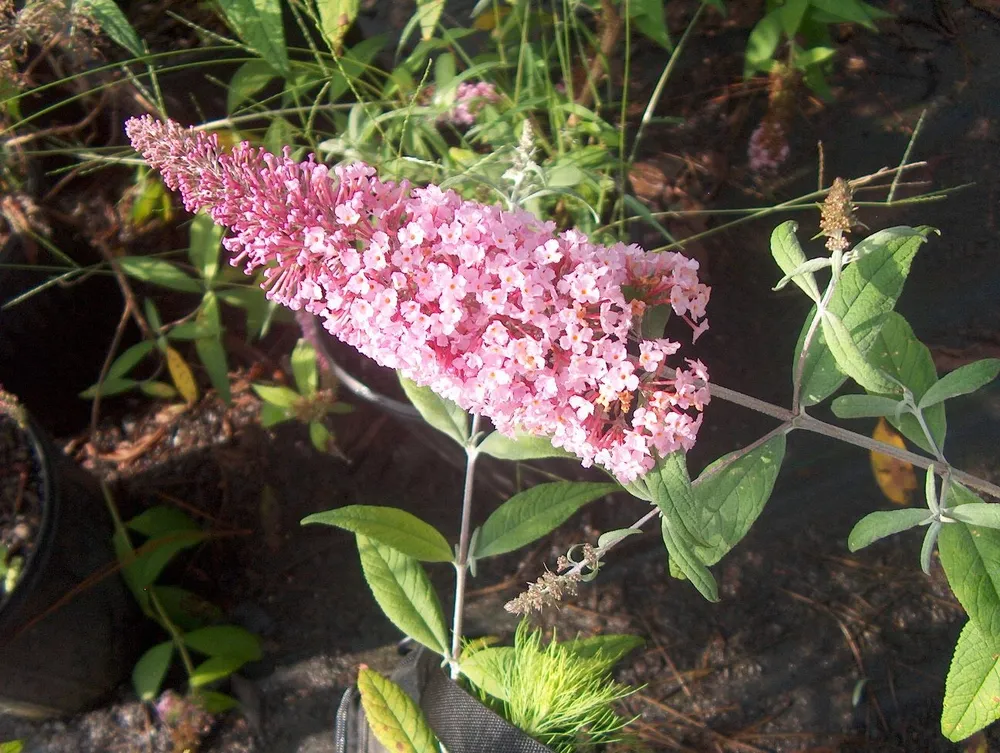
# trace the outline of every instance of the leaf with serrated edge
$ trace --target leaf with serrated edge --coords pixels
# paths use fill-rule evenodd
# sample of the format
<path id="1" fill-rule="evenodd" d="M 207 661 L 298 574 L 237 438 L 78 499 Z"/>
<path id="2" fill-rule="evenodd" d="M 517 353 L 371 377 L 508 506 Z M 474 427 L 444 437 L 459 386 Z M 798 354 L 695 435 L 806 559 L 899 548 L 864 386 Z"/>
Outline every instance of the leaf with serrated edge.
<path id="1" fill-rule="evenodd" d="M 888 312 L 892 310 L 901 291 L 915 254 L 931 229 L 918 228 L 919 235 L 913 236 L 911 228 L 897 228 L 895 235 L 881 235 L 888 239 L 844 269 L 827 309 L 841 319 L 861 353 L 866 356 L 871 348 Z M 816 404 L 837 390 L 846 378 L 823 339 L 821 333 L 817 333 L 807 355 L 802 375 L 802 399 L 805 406 Z M 816 313 L 815 306 L 802 328 L 793 363 L 796 369 L 804 338 Z"/>
<path id="2" fill-rule="evenodd" d="M 440 602 L 424 570 L 418 561 L 362 535 L 358 535 L 357 539 L 363 572 L 377 602 L 388 619 L 406 635 L 441 655 L 447 655 L 449 642 Z"/>
<path id="3" fill-rule="evenodd" d="M 507 668 L 515 661 L 515 650 L 511 647 L 493 647 L 478 650 L 463 658 L 460 665 L 461 672 L 474 685 L 499 700 L 508 700 L 506 688 L 501 680 L 504 676 L 509 676 L 511 671 Z"/>
<path id="4" fill-rule="evenodd" d="M 585 504 L 615 491 L 619 488 L 616 484 L 588 482 L 554 482 L 537 485 L 512 497 L 491 514 L 481 529 L 475 556 L 480 559 L 516 550 L 546 535 L 564 522 Z"/>
<path id="5" fill-rule="evenodd" d="M 361 700 L 367 721 L 374 735 L 384 749 L 393 753 L 438 753 L 437 742 L 419 707 L 399 686 L 370 669 L 364 668 L 359 673 L 357 685 L 361 695 Z"/>
<path id="6" fill-rule="evenodd" d="M 421 415 L 430 425 L 451 437 L 457 442 L 464 446 L 469 438 L 469 418 L 467 413 L 454 403 L 441 397 L 428 387 L 423 387 L 404 377 L 400 376 L 400 382 L 408 398 Z"/>
<path id="7" fill-rule="evenodd" d="M 894 393 L 896 386 L 882 375 L 878 369 L 870 364 L 857 346 L 842 320 L 827 312 L 821 319 L 821 329 L 829 349 L 837 362 L 837 366 L 868 391 L 880 393 Z"/>
<path id="8" fill-rule="evenodd" d="M 351 505 L 309 515 L 301 521 L 303 525 L 318 523 L 333 526 L 365 536 L 415 559 L 430 562 L 451 562 L 454 557 L 450 546 L 444 536 L 432 526 L 407 511 L 389 507 L 362 505 Z"/>
<path id="9" fill-rule="evenodd" d="M 770 496 L 784 456 L 786 444 L 785 434 L 781 434 L 729 465 L 720 472 L 713 474 L 714 466 L 728 458 L 723 458 L 706 468 L 694 489 L 699 505 L 696 514 L 699 521 L 695 524 L 704 544 L 695 546 L 694 551 L 706 566 L 715 564 L 744 537 L 763 509 Z"/>
<path id="10" fill-rule="evenodd" d="M 925 509 L 903 509 L 888 511 L 878 511 L 868 514 L 855 525 L 848 538 L 848 548 L 852 553 L 868 546 L 878 540 L 913 528 L 928 520 L 930 513 Z"/>
<path id="11" fill-rule="evenodd" d="M 714 602 L 719 601 L 717 584 L 712 574 L 693 551 L 693 546 L 664 515 L 661 519 L 661 529 L 665 545 L 672 565 L 676 565 L 679 570 L 696 588 L 707 600 Z"/>
<path id="12" fill-rule="evenodd" d="M 952 742 L 959 742 L 1000 718 L 1000 642 L 995 635 L 986 634 L 971 619 L 963 629 L 959 637 L 946 681 L 941 725 L 942 733 Z"/>
<path id="13" fill-rule="evenodd" d="M 698 541 L 699 523 L 698 512 L 700 505 L 692 489 L 686 465 L 686 454 L 679 450 L 657 461 L 656 466 L 642 477 L 626 487 L 630 492 L 634 489 L 650 496 L 641 498 L 647 499 L 657 505 L 665 517 L 671 520 L 677 534 L 693 543 Z"/>
<path id="14" fill-rule="evenodd" d="M 919 406 L 925 408 L 955 397 L 971 393 L 986 385 L 995 379 L 1000 371 L 1000 359 L 991 358 L 978 361 L 965 365 L 945 375 L 928 389 L 920 401 Z"/>
<path id="15" fill-rule="evenodd" d="M 937 381 L 937 372 L 929 349 L 915 337 L 911 327 L 903 317 L 896 312 L 890 312 L 887 317 L 875 343 L 866 356 L 872 363 L 907 387 L 915 399 L 918 403 L 928 388 Z M 907 412 L 897 421 L 894 415 L 886 416 L 887 420 L 910 441 L 928 452 L 932 452 L 917 418 Z M 944 405 L 939 404 L 924 410 L 924 418 L 939 448 L 943 448 L 947 425 Z"/>
<path id="16" fill-rule="evenodd" d="M 991 528 L 971 526 L 963 523 L 952 523 L 944 526 L 939 537 L 939 556 L 950 586 L 970 618 L 986 634 L 1000 637 L 1000 531 Z M 948 498 L 953 505 L 980 504 L 980 498 L 961 485 L 952 482 L 949 488 Z"/>

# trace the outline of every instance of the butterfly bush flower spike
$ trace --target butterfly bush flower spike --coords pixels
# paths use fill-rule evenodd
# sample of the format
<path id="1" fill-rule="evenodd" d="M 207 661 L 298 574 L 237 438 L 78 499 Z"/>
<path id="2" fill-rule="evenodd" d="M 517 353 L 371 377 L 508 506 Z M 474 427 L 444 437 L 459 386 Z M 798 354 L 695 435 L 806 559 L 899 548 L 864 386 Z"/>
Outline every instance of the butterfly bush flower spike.
<path id="1" fill-rule="evenodd" d="M 145 117 L 131 120 L 125 126 L 135 148 L 162 174 L 168 187 L 179 190 L 188 211 L 203 209 L 232 232 L 224 242 L 234 264 L 251 274 L 261 269 L 270 300 L 317 315 L 330 333 L 387 367 L 472 411 L 489 417 L 499 431 L 510 436 L 518 429 L 550 437 L 554 445 L 579 455 L 585 465 L 600 464 L 625 483 L 653 468 L 657 457 L 693 445 L 709 398 L 705 365 L 695 359 L 668 365 L 682 345 L 669 339 L 642 340 L 630 348 L 646 306 L 668 305 L 691 326 L 695 338 L 708 327 L 704 312 L 711 291 L 697 279 L 698 263 L 676 253 L 648 254 L 635 245 L 598 246 L 573 229 L 557 234 L 554 225 L 526 213 L 475 203 L 432 185 L 420 188 L 380 180 L 370 166 L 360 163 L 330 169 L 311 158 L 301 164 L 243 143 L 226 152 L 215 136 Z"/>

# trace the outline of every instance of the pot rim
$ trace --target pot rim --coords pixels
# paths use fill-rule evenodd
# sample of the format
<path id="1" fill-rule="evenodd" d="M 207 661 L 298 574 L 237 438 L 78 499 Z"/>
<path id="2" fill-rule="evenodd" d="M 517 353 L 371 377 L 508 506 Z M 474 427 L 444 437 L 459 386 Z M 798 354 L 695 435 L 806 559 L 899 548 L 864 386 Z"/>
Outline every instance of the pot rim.
<path id="1" fill-rule="evenodd" d="M 32 418 L 28 416 L 23 425 L 7 411 L 0 410 L 0 422 L 9 421 L 26 437 L 31 451 L 38 464 L 38 475 L 41 481 L 40 502 L 42 508 L 40 525 L 35 537 L 34 548 L 25 560 L 24 570 L 12 593 L 0 602 L 0 628 L 7 620 L 17 620 L 17 611 L 26 600 L 39 581 L 51 554 L 50 542 L 58 513 L 58 492 L 50 447 Z"/>

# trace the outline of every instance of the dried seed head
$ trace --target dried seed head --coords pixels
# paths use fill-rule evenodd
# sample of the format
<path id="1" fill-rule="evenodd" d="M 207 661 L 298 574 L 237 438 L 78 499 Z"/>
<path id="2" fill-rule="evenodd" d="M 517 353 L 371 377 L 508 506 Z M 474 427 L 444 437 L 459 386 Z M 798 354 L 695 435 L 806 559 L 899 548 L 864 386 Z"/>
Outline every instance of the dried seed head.
<path id="1" fill-rule="evenodd" d="M 827 237 L 826 247 L 830 250 L 845 250 L 849 244 L 846 236 L 857 223 L 854 212 L 855 208 L 852 202 L 852 189 L 845 179 L 837 177 L 834 181 L 822 207 L 820 224 L 821 234 Z"/>

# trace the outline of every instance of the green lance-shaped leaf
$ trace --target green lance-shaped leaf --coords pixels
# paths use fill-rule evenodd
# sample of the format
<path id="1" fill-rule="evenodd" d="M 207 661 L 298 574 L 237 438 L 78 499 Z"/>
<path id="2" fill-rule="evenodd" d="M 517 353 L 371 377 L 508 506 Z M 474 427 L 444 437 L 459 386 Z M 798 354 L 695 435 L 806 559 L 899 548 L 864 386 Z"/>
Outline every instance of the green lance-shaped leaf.
<path id="1" fill-rule="evenodd" d="M 1000 371 L 1000 359 L 991 358 L 978 361 L 961 367 L 945 375 L 928 389 L 919 403 L 919 408 L 927 408 L 957 396 L 972 393 L 995 379 Z"/>
<path id="2" fill-rule="evenodd" d="M 155 538 L 179 531 L 195 531 L 200 530 L 197 524 L 190 516 L 177 508 L 165 506 L 155 506 L 145 511 L 127 522 L 126 526 L 130 529 L 150 538 Z"/>
<path id="3" fill-rule="evenodd" d="M 936 369 L 929 349 L 915 337 L 910 326 L 903 317 L 896 312 L 890 312 L 867 356 L 871 363 L 906 387 L 912 394 L 915 401 L 919 402 L 927 389 L 937 381 Z M 893 415 L 886 416 L 890 423 L 909 440 L 926 451 L 933 452 L 916 417 L 908 412 L 897 418 Z M 923 410 L 925 421 L 938 448 L 943 448 L 947 426 L 944 404 L 939 404 Z"/>
<path id="4" fill-rule="evenodd" d="M 441 655 L 447 655 L 449 645 L 448 634 L 439 600 L 424 570 L 418 561 L 376 541 L 359 534 L 357 539 L 363 572 L 377 602 L 388 619 L 406 635 Z"/>
<path id="5" fill-rule="evenodd" d="M 921 570 L 928 576 L 931 574 L 931 568 L 933 551 L 943 526 L 941 522 L 936 520 L 929 525 L 921 546 L 920 559 Z"/>
<path id="6" fill-rule="evenodd" d="M 910 529 L 928 521 L 930 514 L 927 509 L 915 509 L 904 509 L 885 511 L 878 511 L 868 514 L 856 524 L 849 535 L 848 542 L 848 548 L 852 553 L 868 546 L 878 540 Z"/>
<path id="7" fill-rule="evenodd" d="M 174 531 L 151 539 L 135 550 L 135 556 L 123 562 L 123 574 L 131 587 L 141 591 L 153 584 L 163 570 L 178 552 L 198 545 L 207 538 L 207 534 L 200 530 Z"/>
<path id="8" fill-rule="evenodd" d="M 264 60 L 254 59 L 245 63 L 238 68 L 230 80 L 227 89 L 227 111 L 230 115 L 234 114 L 239 106 L 265 88 L 276 76 L 276 70 Z"/>
<path id="9" fill-rule="evenodd" d="M 707 467 L 694 487 L 698 505 L 696 512 L 698 520 L 696 529 L 704 544 L 695 546 L 695 552 L 705 565 L 715 564 L 745 536 L 769 499 L 779 472 L 786 448 L 786 435 L 780 434 L 716 473 L 712 472 L 721 463 L 727 461 L 730 456 L 724 457 Z"/>
<path id="10" fill-rule="evenodd" d="M 220 656 L 241 659 L 245 662 L 261 660 L 262 654 L 259 637 L 242 628 L 234 625 L 218 625 L 201 628 L 187 633 L 183 637 L 184 643 L 190 648 L 208 656 Z"/>
<path id="11" fill-rule="evenodd" d="M 297 343 L 292 352 L 290 359 L 293 375 L 297 390 L 304 396 L 309 397 L 314 396 L 318 390 L 319 384 L 318 362 L 315 348 L 306 339 L 300 339 Z"/>
<path id="12" fill-rule="evenodd" d="M 815 302 L 820 301 L 820 293 L 813 272 L 830 264 L 829 258 L 812 260 L 812 266 L 802 250 L 796 235 L 798 225 L 793 221 L 786 221 L 773 230 L 770 243 L 772 256 L 785 274 L 773 290 L 782 289 L 789 281 L 793 282 Z"/>
<path id="13" fill-rule="evenodd" d="M 152 701 L 157 697 L 164 678 L 172 660 L 174 647 L 172 641 L 168 640 L 154 646 L 145 652 L 135 665 L 132 675 L 133 686 L 140 699 L 144 701 Z"/>
<path id="14" fill-rule="evenodd" d="M 866 357 L 901 292 L 915 253 L 931 231 L 928 227 L 913 229 L 895 228 L 877 235 L 880 243 L 871 243 L 869 251 L 844 269 L 827 308 L 829 312 L 841 320 L 861 354 Z M 814 337 L 805 361 L 802 374 L 802 400 L 806 406 L 819 403 L 839 388 L 846 378 L 820 332 Z M 806 333 L 816 315 L 815 306 L 801 331 L 792 373 L 797 372 L 799 357 Z"/>
<path id="15" fill-rule="evenodd" d="M 214 291 L 207 291 L 196 318 L 197 324 L 214 334 L 196 338 L 195 343 L 196 351 L 209 376 L 212 385 L 226 404 L 231 403 L 231 392 L 228 374 L 228 366 L 226 354 L 221 338 L 222 327 L 218 300 Z"/>
<path id="16" fill-rule="evenodd" d="M 233 656 L 212 656 L 197 666 L 189 678 L 189 683 L 192 688 L 198 688 L 226 678 L 241 668 L 246 662 L 244 658 Z"/>
<path id="17" fill-rule="evenodd" d="M 271 385 L 253 384 L 251 389 L 266 403 L 284 409 L 292 409 L 302 400 L 302 396 L 294 390 L 288 387 L 279 385 Z"/>
<path id="18" fill-rule="evenodd" d="M 281 4 L 280 0 L 218 0 L 227 21 L 235 33 L 256 53 L 280 73 L 287 76 L 290 72 L 289 60 L 284 35 Z"/>
<path id="19" fill-rule="evenodd" d="M 1000 529 L 1000 504 L 976 502 L 961 505 L 948 511 L 948 516 L 968 525 Z"/>
<path id="20" fill-rule="evenodd" d="M 836 398 L 831 405 L 832 411 L 838 418 L 849 419 L 883 417 L 895 417 L 901 404 L 900 400 L 874 395 L 847 395 Z"/>
<path id="21" fill-rule="evenodd" d="M 320 28 L 332 51 L 339 52 L 345 35 L 355 20 L 359 11 L 360 4 L 359 0 L 317 0 L 316 4 L 320 22 Z"/>
<path id="22" fill-rule="evenodd" d="M 151 586 L 150 591 L 158 600 L 161 608 L 165 611 L 169 619 L 182 630 L 187 631 L 193 630 L 203 627 L 207 624 L 217 623 L 223 620 L 222 610 L 204 598 L 188 590 L 175 586 Z"/>
<path id="23" fill-rule="evenodd" d="M 432 38 L 444 8 L 445 0 L 416 0 L 417 8 L 415 16 L 420 26 L 422 39 L 426 41 Z"/>
<path id="24" fill-rule="evenodd" d="M 842 320 L 829 312 L 824 312 L 821 321 L 821 329 L 828 347 L 840 369 L 868 391 L 879 393 L 892 393 L 898 389 L 897 385 L 885 377 L 878 368 L 871 365 L 858 347 Z"/>
<path id="25" fill-rule="evenodd" d="M 114 0 L 77 0 L 73 5 L 73 11 L 93 19 L 107 36 L 127 50 L 136 57 L 142 57 L 145 51 L 139 36 L 117 4 Z"/>
<path id="26" fill-rule="evenodd" d="M 142 281 L 158 285 L 183 292 L 200 293 L 203 289 L 202 283 L 183 272 L 179 267 L 165 260 L 151 257 L 127 256 L 118 260 L 121 270 L 126 274 Z"/>
<path id="27" fill-rule="evenodd" d="M 482 453 L 503 460 L 521 461 L 554 457 L 576 457 L 573 453 L 554 447 L 547 437 L 533 435 L 525 433 L 518 433 L 514 438 L 505 436 L 499 432 L 494 431 L 476 448 Z"/>
<path id="28" fill-rule="evenodd" d="M 21 753 L 24 749 L 24 743 L 20 740 L 12 740 L 8 741 L 0 742 L 0 753 Z"/>
<path id="29" fill-rule="evenodd" d="M 430 425 L 451 437 L 460 444 L 465 446 L 469 439 L 469 433 L 470 423 L 468 414 L 454 403 L 441 397 L 428 387 L 423 387 L 404 377 L 400 376 L 400 382 L 408 398 L 421 415 Z"/>
<path id="30" fill-rule="evenodd" d="M 106 382 L 124 377 L 127 374 L 147 356 L 151 353 L 157 344 L 152 340 L 145 340 L 130 347 L 119 355 L 109 368 L 107 375 Z M 103 389 L 101 394 L 108 394 Z"/>
<path id="31" fill-rule="evenodd" d="M 610 668 L 634 650 L 644 645 L 645 641 L 638 636 L 628 635 L 609 634 L 595 636 L 587 638 L 579 638 L 573 641 L 568 641 L 562 644 L 580 658 L 591 659 L 600 659 Z"/>
<path id="32" fill-rule="evenodd" d="M 968 525 L 963 522 L 944 525 L 939 538 L 939 554 L 950 586 L 972 621 L 987 635 L 1000 636 L 1000 531 L 991 528 Z M 953 503 L 944 514 L 953 516 L 957 514 L 949 508 L 969 504 L 983 504 L 977 496 L 961 485 L 953 483 L 949 486 L 947 498 Z"/>
<path id="33" fill-rule="evenodd" d="M 410 513 L 396 508 L 362 505 L 351 505 L 309 515 L 301 521 L 303 525 L 318 523 L 337 527 L 363 536 L 395 549 L 408 557 L 427 562 L 451 562 L 454 558 L 451 548 L 442 534 L 429 524 Z"/>
<path id="34" fill-rule="evenodd" d="M 546 535 L 564 522 L 585 504 L 618 490 L 618 484 L 587 482 L 553 482 L 537 485 L 510 498 L 492 513 L 480 530 L 475 555 L 479 559 L 514 551 Z"/>
<path id="35" fill-rule="evenodd" d="M 970 620 L 963 629 L 959 637 L 946 681 L 941 725 L 942 733 L 953 742 L 961 741 L 1000 718 L 1000 640 L 996 635 L 984 632 L 975 622 Z"/>
<path id="36" fill-rule="evenodd" d="M 477 650 L 462 658 L 460 666 L 461 672 L 474 685 L 495 698 L 505 701 L 509 699 L 507 690 L 509 683 L 503 678 L 509 678 L 511 674 L 511 667 L 515 660 L 515 649 L 511 647 L 490 647 Z"/>
<path id="37" fill-rule="evenodd" d="M 399 686 L 370 669 L 364 667 L 359 674 L 357 685 L 360 692 L 362 705 L 369 725 L 375 737 L 385 750 L 395 753 L 438 753 L 437 741 L 418 706 Z"/>
<path id="38" fill-rule="evenodd" d="M 637 528 L 630 527 L 626 528 L 616 529 L 606 531 L 599 536 L 597 546 L 600 549 L 615 545 L 620 541 L 630 536 L 639 534 L 643 531 Z"/>
<path id="39" fill-rule="evenodd" d="M 762 17 L 750 32 L 744 57 L 744 78 L 748 78 L 759 70 L 767 70 L 780 41 L 782 32 L 782 15 L 779 8 Z"/>
<path id="40" fill-rule="evenodd" d="M 205 212 L 199 212 L 192 220 L 189 233 L 189 243 L 188 256 L 192 264 L 199 272 L 206 282 L 211 282 L 215 277 L 218 271 L 223 228 L 215 223 Z"/>

